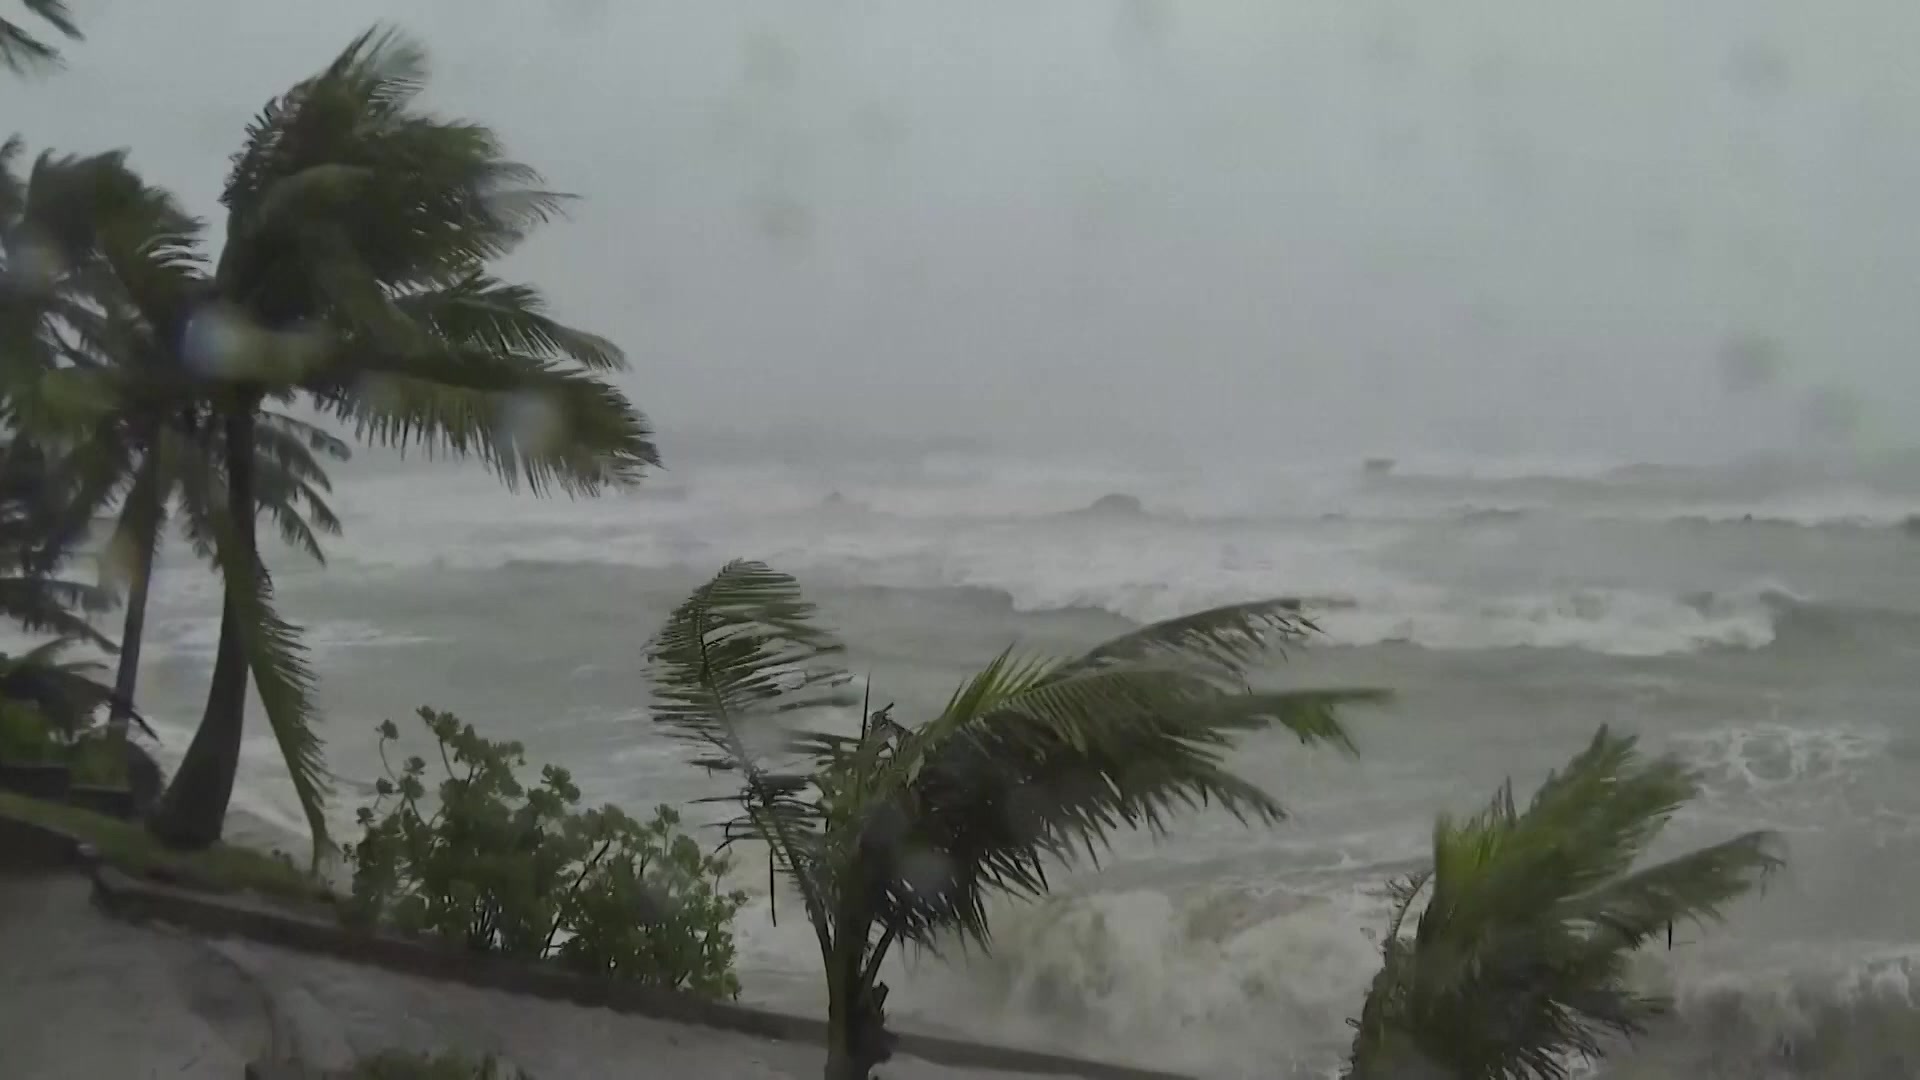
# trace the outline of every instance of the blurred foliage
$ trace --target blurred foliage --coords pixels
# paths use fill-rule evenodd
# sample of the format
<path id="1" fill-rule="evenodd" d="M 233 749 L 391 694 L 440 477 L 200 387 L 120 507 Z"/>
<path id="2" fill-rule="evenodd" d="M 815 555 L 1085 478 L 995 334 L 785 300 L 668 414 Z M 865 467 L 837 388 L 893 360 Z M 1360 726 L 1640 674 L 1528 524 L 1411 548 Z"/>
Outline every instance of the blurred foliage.
<path id="1" fill-rule="evenodd" d="M 1443 816 L 1434 826 L 1432 866 L 1392 885 L 1395 906 L 1384 948 L 1384 962 L 1364 1001 L 1347 1076 L 1355 1080 L 1470 1078 L 1474 1080 L 1567 1080 L 1580 1062 L 1601 1057 L 1613 1039 L 1639 1033 L 1671 1003 L 1635 988 L 1628 975 L 1632 953 L 1682 922 L 1712 920 L 1780 865 L 1773 834 L 1755 831 L 1648 866 L 1640 861 L 1677 810 L 1699 794 L 1699 779 L 1675 758 L 1641 759 L 1634 739 L 1601 729 L 1586 749 L 1544 782 L 1523 812 L 1506 785 L 1483 812 L 1462 822 Z M 1407 923 L 1422 898 L 1426 901 L 1409 933 Z"/>

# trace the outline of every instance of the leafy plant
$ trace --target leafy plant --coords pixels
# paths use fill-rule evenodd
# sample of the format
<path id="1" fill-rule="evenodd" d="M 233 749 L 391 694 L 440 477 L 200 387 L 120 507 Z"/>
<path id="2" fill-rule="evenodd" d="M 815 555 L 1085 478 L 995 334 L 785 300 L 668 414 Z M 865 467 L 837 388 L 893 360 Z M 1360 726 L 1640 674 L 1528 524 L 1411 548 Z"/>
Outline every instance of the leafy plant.
<path id="1" fill-rule="evenodd" d="M 1302 640 L 1313 628 L 1290 600 L 1228 606 L 1141 628 L 1069 660 L 1003 653 L 960 687 L 943 710 L 917 728 L 896 724 L 889 709 L 866 710 L 857 736 L 789 730 L 780 719 L 850 704 L 839 641 L 812 623 L 814 611 L 792 578 L 757 562 L 735 561 L 679 605 L 650 647 L 656 701 L 653 717 L 698 748 L 697 764 L 738 774 L 741 784 L 728 837 L 766 842 L 771 862 L 797 889 L 821 951 L 829 998 L 828 1080 L 864 1080 L 891 1052 L 880 967 L 893 946 L 904 941 L 936 949 L 948 935 L 985 947 L 991 942 L 987 904 L 994 893 L 1031 896 L 1046 892 L 1048 862 L 1097 857 L 1099 848 L 1117 828 L 1161 829 L 1173 811 L 1214 803 L 1245 820 L 1276 822 L 1284 813 L 1275 798 L 1225 768 L 1224 757 L 1238 737 L 1277 726 L 1308 742 L 1353 749 L 1336 713 L 1341 705 L 1383 697 L 1367 690 L 1268 691 L 1249 688 L 1245 669 L 1275 643 Z"/>
<path id="2" fill-rule="evenodd" d="M 1509 783 L 1482 813 L 1461 823 L 1443 816 L 1435 825 L 1431 868 L 1392 885 L 1395 900 L 1381 969 L 1364 1000 L 1347 1075 L 1355 1080 L 1401 1080 L 1408 1077 L 1470 1077 L 1476 1080 L 1565 1079 L 1574 1059 L 1600 1057 L 1608 1038 L 1637 1034 L 1670 1003 L 1630 987 L 1627 966 L 1632 952 L 1680 922 L 1717 919 L 1726 905 L 1750 890 L 1780 864 L 1773 834 L 1755 831 L 1666 861 L 1634 868 L 1677 809 L 1698 794 L 1698 778 L 1672 756 L 1643 762 L 1633 739 L 1601 729 L 1587 748 L 1544 782 L 1524 812 L 1516 808 Z M 1426 902 L 1411 933 L 1404 928 L 1422 896 Z"/>
<path id="3" fill-rule="evenodd" d="M 453 715 L 422 707 L 417 714 L 437 743 L 443 776 L 428 812 L 427 759 L 413 755 L 394 767 L 386 753 L 400 733 L 390 720 L 379 726 L 381 755 L 388 774 L 376 783 L 376 802 L 357 813 L 365 836 L 345 850 L 353 871 L 353 912 L 358 919 L 384 922 L 406 932 L 431 934 L 475 950 L 534 960 L 552 958 L 574 970 L 724 997 L 738 996 L 731 922 L 746 896 L 721 887 L 729 860 L 706 852 L 679 830 L 679 815 L 663 806 L 644 825 L 613 806 L 577 811 L 580 793 L 565 769 L 547 765 L 537 786 L 525 787 L 515 773 L 526 761 L 520 743 L 488 741 Z"/>

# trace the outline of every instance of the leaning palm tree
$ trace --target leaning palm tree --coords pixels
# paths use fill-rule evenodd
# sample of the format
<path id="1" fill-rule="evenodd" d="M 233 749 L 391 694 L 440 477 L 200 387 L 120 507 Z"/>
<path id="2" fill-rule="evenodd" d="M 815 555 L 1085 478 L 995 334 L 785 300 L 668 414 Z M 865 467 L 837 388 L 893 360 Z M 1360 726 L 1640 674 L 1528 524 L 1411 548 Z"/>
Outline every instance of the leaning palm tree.
<path id="1" fill-rule="evenodd" d="M 0 65 L 16 74 L 48 68 L 60 64 L 60 55 L 57 48 L 47 43 L 21 23 L 12 19 L 0 18 Z M 82 35 L 64 0 L 19 0 L 27 13 L 70 40 L 79 40 Z"/>
<path id="2" fill-rule="evenodd" d="M 426 77 L 424 52 L 400 35 L 375 28 L 358 38 L 327 68 L 268 104 L 249 129 L 222 191 L 227 242 L 210 275 L 184 291 L 185 306 L 136 298 L 148 322 L 184 344 L 188 365 L 208 392 L 219 440 L 226 449 L 223 514 L 211 521 L 226 589 L 218 651 L 202 722 L 151 825 L 164 841 L 188 848 L 218 839 L 235 777 L 250 675 L 287 761 L 319 853 L 328 843 L 322 807 L 328 791 L 312 706 L 312 678 L 293 627 L 273 610 L 271 580 L 260 560 L 253 510 L 261 482 L 252 457 L 266 403 L 305 398 L 375 442 L 475 457 L 508 482 L 585 494 L 636 480 L 657 458 L 645 420 L 602 375 L 625 364 L 613 344 L 550 319 L 536 291 L 492 278 L 486 264 L 515 247 L 529 228 L 556 215 L 563 198 L 540 187 L 537 173 L 506 158 L 497 138 L 483 126 L 431 117 L 416 105 Z"/>
<path id="3" fill-rule="evenodd" d="M 740 774 L 730 838 L 760 840 L 799 894 L 824 962 L 829 1004 L 828 1080 L 864 1080 L 890 1053 L 879 968 L 896 944 L 936 947 L 949 935 L 985 947 L 990 937 L 988 904 L 993 895 L 1035 896 L 1047 890 L 1049 862 L 1097 857 L 1100 845 L 1122 827 L 1162 831 L 1170 812 L 1214 803 L 1243 820 L 1274 822 L 1283 815 L 1277 800 L 1225 768 L 1224 755 L 1241 736 L 1278 725 L 1304 741 L 1353 749 L 1336 713 L 1343 703 L 1379 700 L 1375 691 L 1262 691 L 1248 688 L 1245 669 L 1268 645 L 1299 640 L 1312 629 L 1291 600 L 1235 605 L 1147 626 L 1067 660 L 1003 653 L 960 687 L 942 711 L 915 728 L 896 724 L 889 709 L 867 713 L 856 736 L 789 731 L 780 719 L 850 704 L 838 640 L 812 623 L 814 611 L 791 578 L 756 562 L 732 562 L 679 606 L 649 648 L 657 697 L 653 717 L 700 748 L 699 764 Z"/>
<path id="4" fill-rule="evenodd" d="M 1434 829 L 1432 867 L 1392 886 L 1395 901 L 1381 969 L 1364 1002 L 1347 1075 L 1355 1080 L 1519 1080 L 1570 1077 L 1575 1059 L 1600 1057 L 1610 1039 L 1637 1034 L 1670 1003 L 1631 987 L 1627 964 L 1635 951 L 1681 922 L 1713 919 L 1779 865 L 1773 835 L 1756 831 L 1652 865 L 1636 865 L 1675 812 L 1698 793 L 1698 778 L 1673 757 L 1642 761 L 1632 738 L 1602 729 L 1584 751 L 1546 780 L 1524 811 L 1517 808 L 1508 784 L 1478 816 L 1459 823 L 1443 816 Z M 1426 902 L 1410 934 L 1404 927 L 1422 897 Z"/>

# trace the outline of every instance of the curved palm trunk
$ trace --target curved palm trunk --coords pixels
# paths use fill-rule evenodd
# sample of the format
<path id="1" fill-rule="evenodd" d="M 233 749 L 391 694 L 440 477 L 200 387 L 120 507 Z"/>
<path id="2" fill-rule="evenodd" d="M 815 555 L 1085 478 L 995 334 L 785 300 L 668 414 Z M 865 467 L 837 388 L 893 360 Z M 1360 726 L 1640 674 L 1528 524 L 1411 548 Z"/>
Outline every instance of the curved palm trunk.
<path id="1" fill-rule="evenodd" d="M 151 448 L 142 464 L 143 476 L 136 479 L 132 491 L 139 494 L 142 504 L 133 508 L 138 526 L 119 656 L 108 727 L 110 739 L 125 740 L 133 711 L 146 612 L 150 591 L 150 580 L 157 549 L 160 488 L 158 481 L 159 457 Z"/>
<path id="2" fill-rule="evenodd" d="M 169 846 L 192 849 L 210 846 L 220 840 L 238 766 L 249 683 L 248 655 L 233 590 L 242 586 L 228 574 L 215 664 L 202 720 L 156 814 L 150 820 L 150 830 Z M 258 565 L 253 454 L 255 417 L 252 402 L 244 402 L 224 419 L 228 506 L 234 549 L 222 556 Z"/>

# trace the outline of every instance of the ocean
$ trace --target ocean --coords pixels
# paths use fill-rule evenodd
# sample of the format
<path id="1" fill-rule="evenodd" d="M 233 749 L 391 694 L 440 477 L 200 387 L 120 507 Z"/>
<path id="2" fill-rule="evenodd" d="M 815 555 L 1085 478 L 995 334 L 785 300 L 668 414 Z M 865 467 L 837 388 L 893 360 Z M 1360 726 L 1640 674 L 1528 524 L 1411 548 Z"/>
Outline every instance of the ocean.
<path id="1" fill-rule="evenodd" d="M 1603 1077 L 1873 1078 L 1920 1075 L 1920 728 L 1920 539 L 1906 524 L 1920 504 L 1920 470 L 1758 462 L 1712 467 L 1489 461 L 1139 467 L 955 453 L 821 464 L 727 458 L 679 462 L 640 492 L 584 502 L 511 496 L 475 468 L 357 463 L 339 478 L 345 532 L 323 570 L 284 550 L 270 554 L 286 611 L 305 625 L 321 677 L 329 761 L 342 778 L 335 813 L 343 837 L 378 770 L 373 727 L 431 703 L 572 770 L 589 798 L 643 810 L 716 790 L 648 721 L 644 645 L 669 608 L 730 557 L 756 557 L 798 575 L 850 646 L 850 663 L 874 695 L 908 717 L 936 708 L 959 681 L 1009 643 L 1064 653 L 1146 620 L 1227 601 L 1285 593 L 1307 598 L 1325 634 L 1262 677 L 1303 684 L 1388 686 L 1396 703 L 1353 715 L 1357 760 L 1263 736 L 1244 746 L 1237 764 L 1284 799 L 1292 819 L 1268 831 L 1198 815 L 1161 840 L 1123 836 L 1101 870 L 1069 872 L 1049 899 L 1000 910 L 990 955 L 908 956 L 888 976 L 896 1022 L 1191 1071 L 1208 1078 L 1327 1077 L 1338 1066 L 1377 954 L 1385 880 L 1418 864 L 1437 811 L 1473 812 L 1509 776 L 1523 793 L 1606 723 L 1697 765 L 1706 793 L 1674 822 L 1663 847 L 1703 842 L 1761 826 L 1784 834 L 1791 865 L 1720 927 L 1680 928 L 1673 947 L 1644 955 L 1644 979 L 1678 998 L 1675 1017 L 1601 1070 Z M 170 760 L 185 747 L 211 664 L 218 587 L 185 551 L 168 551 L 158 578 L 141 694 Z M 746 862 L 739 879 L 756 897 L 739 924 L 748 999 L 817 1010 L 817 959 L 798 911 L 772 925 L 764 864 Z M 298 848 L 299 814 L 256 711 L 235 803 L 236 824 Z"/>

